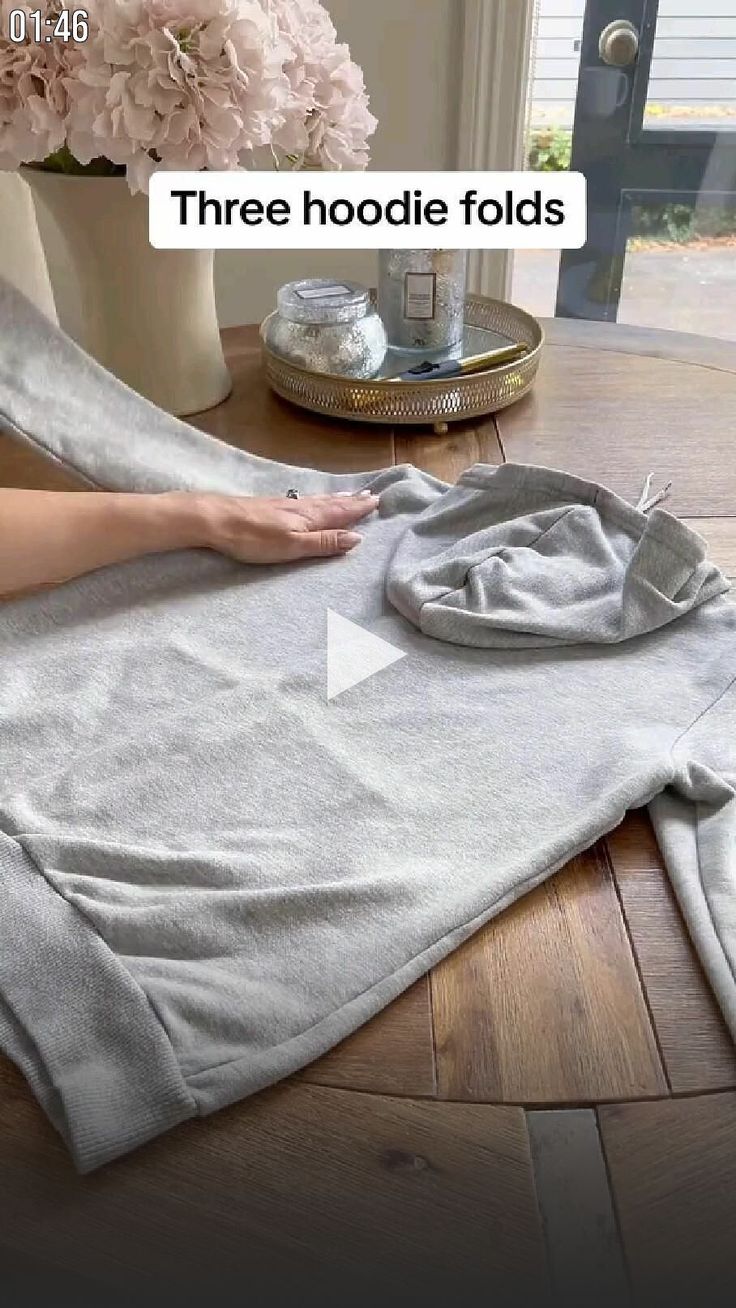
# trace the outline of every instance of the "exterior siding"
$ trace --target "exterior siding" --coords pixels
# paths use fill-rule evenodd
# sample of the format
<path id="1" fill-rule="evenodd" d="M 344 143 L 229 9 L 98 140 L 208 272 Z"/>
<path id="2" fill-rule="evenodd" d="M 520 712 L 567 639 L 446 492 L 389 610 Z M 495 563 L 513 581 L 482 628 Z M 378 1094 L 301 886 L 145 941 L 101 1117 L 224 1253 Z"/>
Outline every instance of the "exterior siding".
<path id="1" fill-rule="evenodd" d="M 665 106 L 720 106 L 736 115 L 736 0 L 703 0 L 703 13 L 698 15 L 695 0 L 661 0 L 649 89 L 648 102 Z M 556 120 L 571 122 L 575 99 L 579 57 L 577 48 L 581 35 L 586 0 L 538 0 L 538 28 L 532 86 L 532 118 L 546 110 L 556 110 Z"/>

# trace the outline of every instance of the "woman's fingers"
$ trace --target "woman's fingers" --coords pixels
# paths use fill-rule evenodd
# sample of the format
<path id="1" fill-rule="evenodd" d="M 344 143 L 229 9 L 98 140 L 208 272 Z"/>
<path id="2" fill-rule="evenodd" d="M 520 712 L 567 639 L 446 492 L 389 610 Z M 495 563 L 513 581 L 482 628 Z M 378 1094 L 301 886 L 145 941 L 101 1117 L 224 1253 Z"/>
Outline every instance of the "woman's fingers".
<path id="1" fill-rule="evenodd" d="M 349 530 L 331 529 L 297 533 L 292 534 L 290 553 L 293 558 L 327 557 L 346 554 L 362 541 L 362 536 L 358 533 Z"/>
<path id="2" fill-rule="evenodd" d="M 306 528 L 300 532 L 292 533 L 293 558 L 326 557 L 346 554 L 361 542 L 363 536 L 349 529 L 375 511 L 378 506 L 378 497 L 370 493 L 363 493 L 358 495 L 313 497 L 295 502 L 294 506 Z"/>
<path id="3" fill-rule="evenodd" d="M 315 497 L 311 500 L 306 499 L 295 502 L 295 508 L 300 516 L 308 525 L 309 529 L 348 527 L 360 521 L 375 511 L 378 505 L 378 496 L 369 495 L 365 496 L 349 496 Z"/>

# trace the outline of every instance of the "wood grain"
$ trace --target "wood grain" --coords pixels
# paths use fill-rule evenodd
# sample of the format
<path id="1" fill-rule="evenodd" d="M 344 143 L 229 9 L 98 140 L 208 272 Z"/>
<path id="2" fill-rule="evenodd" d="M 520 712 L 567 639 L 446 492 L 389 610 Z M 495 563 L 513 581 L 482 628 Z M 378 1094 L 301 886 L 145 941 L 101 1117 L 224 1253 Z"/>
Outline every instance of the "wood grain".
<path id="1" fill-rule="evenodd" d="M 261 362 L 258 328 L 251 326 L 226 329 L 223 334 L 226 358 L 233 377 L 233 391 L 226 401 L 204 413 L 190 417 L 189 422 L 229 443 L 258 455 L 301 467 L 313 467 L 332 472 L 377 470 L 395 463 L 393 435 L 391 428 L 346 423 L 309 413 L 278 398 L 267 385 Z"/>
<path id="2" fill-rule="evenodd" d="M 605 837 L 604 842 L 615 873 L 631 870 L 662 870 L 664 866 L 652 824 L 645 807 L 627 812 L 623 822 Z"/>
<path id="3" fill-rule="evenodd" d="M 628 1262 L 639 1304 L 681 1307 L 698 1303 L 706 1308 L 733 1304 L 736 1294 L 736 1261 L 734 1257 L 734 1232 L 736 1228 L 736 1093 L 644 1104 L 604 1107 L 599 1110 L 600 1124 Z"/>
<path id="4" fill-rule="evenodd" d="M 398 428 L 395 437 L 396 463 L 409 462 L 440 479 L 453 484 L 464 470 L 476 463 L 500 464 L 503 460 L 503 454 L 499 443 L 495 421 L 491 417 L 487 421 L 464 424 L 453 424 L 447 435 L 441 436 L 425 431 L 416 432 L 409 428 Z"/>
<path id="5" fill-rule="evenodd" d="M 326 1055 L 305 1069 L 298 1078 L 316 1084 L 389 1094 L 421 1097 L 435 1095 L 435 1071 L 428 977 L 424 977 L 368 1023 Z"/>
<path id="6" fill-rule="evenodd" d="M 641 357 L 664 358 L 698 365 L 736 374 L 736 342 L 702 335 L 615 323 L 610 323 L 562 318 L 541 320 L 548 342 L 583 351 L 587 349 L 604 350 L 622 354 L 633 354 Z"/>
<path id="7" fill-rule="evenodd" d="M 81 490 L 86 488 L 82 482 L 60 466 L 44 458 L 29 447 L 13 440 L 0 430 L 0 486 L 27 489 L 50 490 Z"/>
<path id="8" fill-rule="evenodd" d="M 638 810 L 607 838 L 609 854 L 669 1083 L 674 1094 L 736 1087 L 736 1050 L 688 935 L 664 867 L 646 811 Z"/>
<path id="9" fill-rule="evenodd" d="M 666 506 L 681 517 L 729 517 L 736 507 L 736 460 L 724 455 L 733 442 L 733 414 L 736 410 L 736 373 L 697 364 L 590 348 L 573 348 L 554 344 L 554 331 L 541 363 L 537 382 L 529 396 L 496 416 L 506 460 L 558 467 L 607 485 L 627 499 L 636 501 L 647 473 L 654 471 L 658 486 L 672 479 L 672 492 Z"/>
<path id="10" fill-rule="evenodd" d="M 20 1255 L 6 1246 L 0 1244 L 0 1280 L 3 1308 L 27 1308 L 31 1305 L 58 1303 L 76 1308 L 98 1308 L 102 1302 L 106 1308 L 130 1308 L 129 1298 L 112 1287 L 50 1264 L 40 1256 L 38 1249 L 32 1254 Z"/>
<path id="11" fill-rule="evenodd" d="M 707 543 L 710 558 L 730 579 L 736 577 L 736 516 L 730 518 L 702 518 L 684 519 L 685 524 L 705 538 Z M 732 507 L 736 515 L 736 501 Z"/>
<path id="12" fill-rule="evenodd" d="M 40 1113 L 24 1093 L 9 1110 L 4 1089 L 0 1114 L 0 1221 L 4 1243 L 20 1255 L 35 1253 L 41 1237 L 46 1260 L 136 1294 L 167 1280 L 170 1303 L 180 1282 L 215 1303 L 224 1287 L 247 1288 L 247 1302 L 277 1302 L 279 1291 L 319 1298 L 319 1288 L 342 1286 L 342 1302 L 375 1303 L 366 1291 L 410 1286 L 417 1302 L 440 1303 L 442 1294 L 477 1295 L 484 1284 L 494 1285 L 494 1302 L 503 1302 L 503 1288 L 513 1288 L 516 1302 L 537 1302 L 546 1268 L 523 1112 L 518 1109 L 402 1100 L 299 1085 L 281 1086 L 206 1119 L 189 1123 L 85 1179 L 76 1176 Z"/>
<path id="13" fill-rule="evenodd" d="M 527 1112 L 527 1116 L 537 1195 L 545 1234 L 556 1301 L 565 1305 L 594 1305 L 598 1308 L 625 1308 L 630 1301 L 626 1271 L 611 1199 L 595 1113 L 590 1109 Z"/>
<path id="14" fill-rule="evenodd" d="M 527 1103 L 586 1103 L 601 1099 L 627 1099 L 666 1093 L 667 1089 L 621 912 L 606 860 L 596 848 L 573 860 L 566 869 L 520 900 L 431 973 L 439 1094 L 442 1098 Z"/>

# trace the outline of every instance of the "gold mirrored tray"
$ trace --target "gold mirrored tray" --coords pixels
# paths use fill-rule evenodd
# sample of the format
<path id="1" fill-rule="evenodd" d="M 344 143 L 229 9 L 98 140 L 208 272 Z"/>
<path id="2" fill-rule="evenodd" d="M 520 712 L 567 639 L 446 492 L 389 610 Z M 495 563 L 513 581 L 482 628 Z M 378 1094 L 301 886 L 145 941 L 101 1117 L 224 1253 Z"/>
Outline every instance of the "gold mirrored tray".
<path id="1" fill-rule="evenodd" d="M 479 372 L 433 380 L 412 382 L 384 379 L 357 380 L 326 373 L 316 373 L 294 365 L 266 346 L 263 334 L 268 318 L 261 328 L 262 349 L 267 378 L 274 391 L 283 398 L 309 410 L 336 418 L 369 423 L 431 425 L 437 433 L 447 432 L 449 422 L 466 420 L 493 413 L 517 401 L 530 389 L 536 375 L 544 342 L 544 334 L 540 324 L 530 314 L 508 303 L 477 295 L 468 295 L 466 299 L 465 326 L 499 332 L 528 346 L 527 353 L 520 358 Z"/>

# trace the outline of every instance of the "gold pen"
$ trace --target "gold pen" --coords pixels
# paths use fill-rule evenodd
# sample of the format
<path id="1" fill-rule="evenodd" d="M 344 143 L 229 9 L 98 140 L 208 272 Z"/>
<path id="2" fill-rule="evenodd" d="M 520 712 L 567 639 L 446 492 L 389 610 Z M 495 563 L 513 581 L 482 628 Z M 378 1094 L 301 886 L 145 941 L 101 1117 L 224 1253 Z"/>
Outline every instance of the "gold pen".
<path id="1" fill-rule="evenodd" d="M 399 374 L 393 380 L 409 381 L 438 380 L 480 372 L 501 364 L 515 360 L 528 352 L 528 346 L 523 343 L 511 343 L 479 354 L 460 359 L 445 360 L 437 362 L 426 360 Z"/>

